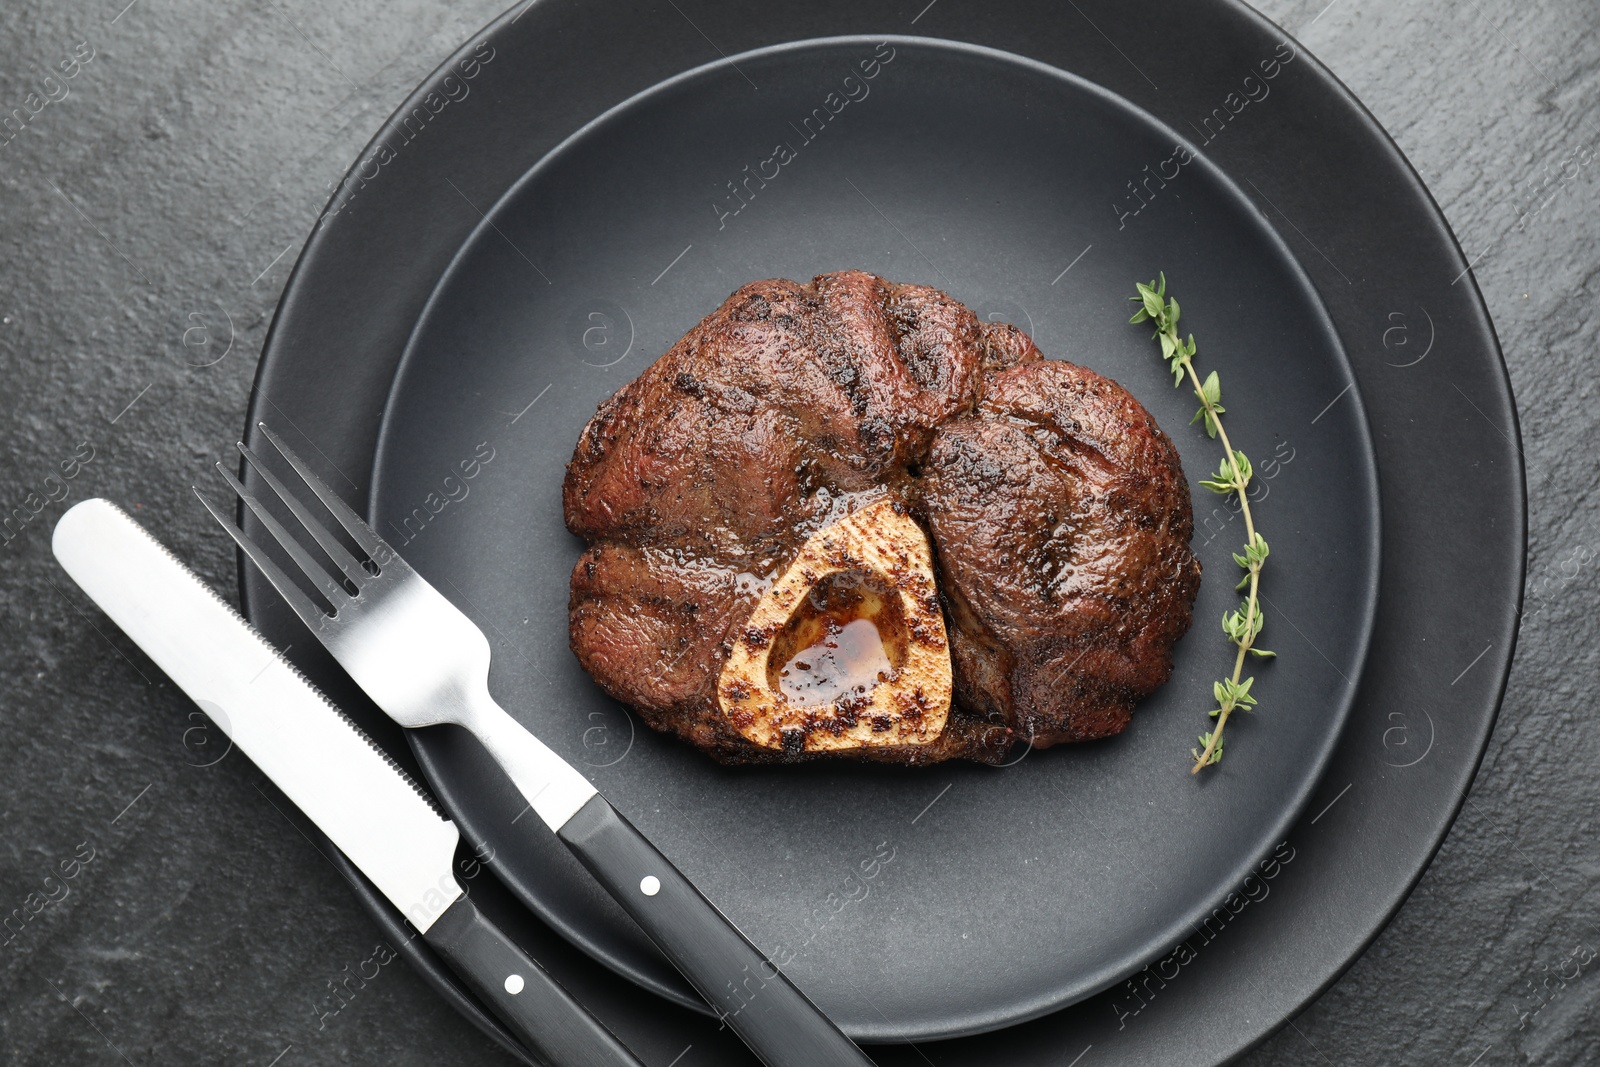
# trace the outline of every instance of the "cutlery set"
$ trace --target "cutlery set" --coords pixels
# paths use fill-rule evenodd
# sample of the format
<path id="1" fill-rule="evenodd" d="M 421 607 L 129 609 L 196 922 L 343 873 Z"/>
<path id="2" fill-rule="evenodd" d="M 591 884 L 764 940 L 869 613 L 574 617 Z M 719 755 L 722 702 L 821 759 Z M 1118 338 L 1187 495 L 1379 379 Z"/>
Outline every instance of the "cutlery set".
<path id="1" fill-rule="evenodd" d="M 872 1062 L 582 775 L 499 706 L 489 692 L 490 645 L 479 627 L 415 571 L 269 429 L 261 430 L 344 534 L 345 541 L 242 443 L 243 457 L 322 553 L 316 557 L 242 481 L 218 463 L 222 476 L 327 604 L 324 609 L 220 509 L 196 490 L 201 501 L 357 684 L 401 727 L 457 724 L 475 735 L 535 812 L 767 1067 L 869 1066 Z M 314 823 L 360 868 L 431 946 L 537 1058 L 556 1067 L 610 1067 L 642 1063 L 600 1021 L 475 907 L 451 870 L 460 833 L 427 794 L 230 606 L 123 511 L 104 499 L 90 499 L 71 508 L 57 523 L 52 549 L 68 574 Z"/>

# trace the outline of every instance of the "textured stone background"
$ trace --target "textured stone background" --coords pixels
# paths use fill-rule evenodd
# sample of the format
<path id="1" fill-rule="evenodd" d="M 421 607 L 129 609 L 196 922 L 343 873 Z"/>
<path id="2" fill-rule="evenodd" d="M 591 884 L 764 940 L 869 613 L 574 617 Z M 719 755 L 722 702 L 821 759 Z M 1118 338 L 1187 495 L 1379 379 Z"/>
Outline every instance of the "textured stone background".
<path id="1" fill-rule="evenodd" d="M 1595 574 L 1600 562 L 1600 418 L 1593 405 L 1600 218 L 1593 163 L 1600 75 L 1600 7 L 1591 0 L 1486 0 L 1458 5 L 1392 0 L 1265 0 L 1264 9 L 1339 74 L 1395 137 L 1432 189 L 1471 258 L 1507 354 L 1521 415 L 1532 509 L 1528 596 L 1510 694 L 1464 813 L 1406 908 L 1347 975 L 1247 1064 L 1560 1064 L 1600 1062 L 1600 847 L 1599 733 L 1590 726 L 1597 665 Z M 10 112 L 77 48 L 94 54 L 0 155 L 0 512 L 20 505 L 87 444 L 94 457 L 68 484 L 69 499 L 111 493 L 220 587 L 233 588 L 233 555 L 204 523 L 187 490 L 240 429 L 257 356 L 281 285 L 331 187 L 393 106 L 459 42 L 498 13 L 503 0 L 408 0 L 94 1 L 21 0 L 0 10 L 0 114 Z M 378 936 L 340 881 L 233 761 L 216 770 L 183 700 L 67 589 L 48 551 L 48 530 L 67 504 L 54 502 L 0 549 L 0 911 L 10 912 L 75 855 L 91 855 L 58 899 L 0 950 L 0 1062 L 269 1064 L 293 1044 L 291 1063 L 510 1063 L 396 961 L 321 1029 L 310 1007 L 332 978 L 370 956 Z"/>

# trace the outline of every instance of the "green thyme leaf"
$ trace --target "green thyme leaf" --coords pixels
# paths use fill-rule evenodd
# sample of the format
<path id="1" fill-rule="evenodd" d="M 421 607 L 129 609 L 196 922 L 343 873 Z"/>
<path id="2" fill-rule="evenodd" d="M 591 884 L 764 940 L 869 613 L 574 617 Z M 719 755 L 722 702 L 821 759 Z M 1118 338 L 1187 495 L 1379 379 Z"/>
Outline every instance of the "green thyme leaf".
<path id="1" fill-rule="evenodd" d="M 1233 463 L 1239 472 L 1240 488 L 1247 488 L 1253 475 L 1253 469 L 1246 455 L 1241 451 L 1233 449 Z"/>

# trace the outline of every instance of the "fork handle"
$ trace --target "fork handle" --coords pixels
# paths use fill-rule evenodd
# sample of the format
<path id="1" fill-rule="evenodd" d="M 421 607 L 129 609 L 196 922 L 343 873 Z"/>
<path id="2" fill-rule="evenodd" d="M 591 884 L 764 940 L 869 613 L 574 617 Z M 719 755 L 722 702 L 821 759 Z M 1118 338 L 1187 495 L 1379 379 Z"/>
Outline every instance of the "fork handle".
<path id="1" fill-rule="evenodd" d="M 619 903 L 767 1067 L 872 1067 L 872 1062 L 627 820 L 597 793 L 558 830 L 558 836 Z"/>

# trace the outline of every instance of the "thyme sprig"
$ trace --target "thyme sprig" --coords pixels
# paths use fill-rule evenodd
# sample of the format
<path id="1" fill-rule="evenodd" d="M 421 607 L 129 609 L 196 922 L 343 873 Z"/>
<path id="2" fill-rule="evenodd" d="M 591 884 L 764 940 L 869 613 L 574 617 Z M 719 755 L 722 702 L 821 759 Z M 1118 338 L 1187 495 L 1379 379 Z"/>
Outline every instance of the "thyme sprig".
<path id="1" fill-rule="evenodd" d="M 1185 340 L 1178 335 L 1179 303 L 1167 297 L 1164 273 L 1155 282 L 1136 284 L 1137 295 L 1129 299 L 1142 304 L 1129 323 L 1154 322 L 1164 358 L 1173 372 L 1175 388 L 1188 381 L 1200 405 L 1190 424 L 1203 423 L 1207 436 L 1221 443 L 1224 455 L 1215 474 L 1201 480 L 1201 486 L 1221 496 L 1237 495 L 1245 523 L 1246 546 L 1232 557 L 1245 573 L 1235 591 L 1248 591 L 1239 609 L 1224 614 L 1221 628 L 1237 649 L 1231 676 L 1215 682 L 1212 691 L 1218 706 L 1208 713 L 1215 721 L 1214 727 L 1198 738 L 1201 748 L 1190 750 L 1195 761 L 1191 774 L 1222 760 L 1224 729 L 1233 711 L 1254 709 L 1257 702 L 1251 691 L 1254 679 L 1243 675 L 1246 656 L 1273 657 L 1275 653 L 1254 645 L 1265 625 L 1259 601 L 1259 580 L 1270 550 L 1267 541 L 1256 529 L 1247 492 L 1254 471 L 1245 453 L 1232 447 L 1222 421 L 1221 386 L 1216 370 L 1201 379 L 1193 363 L 1197 345 L 1192 334 Z"/>

